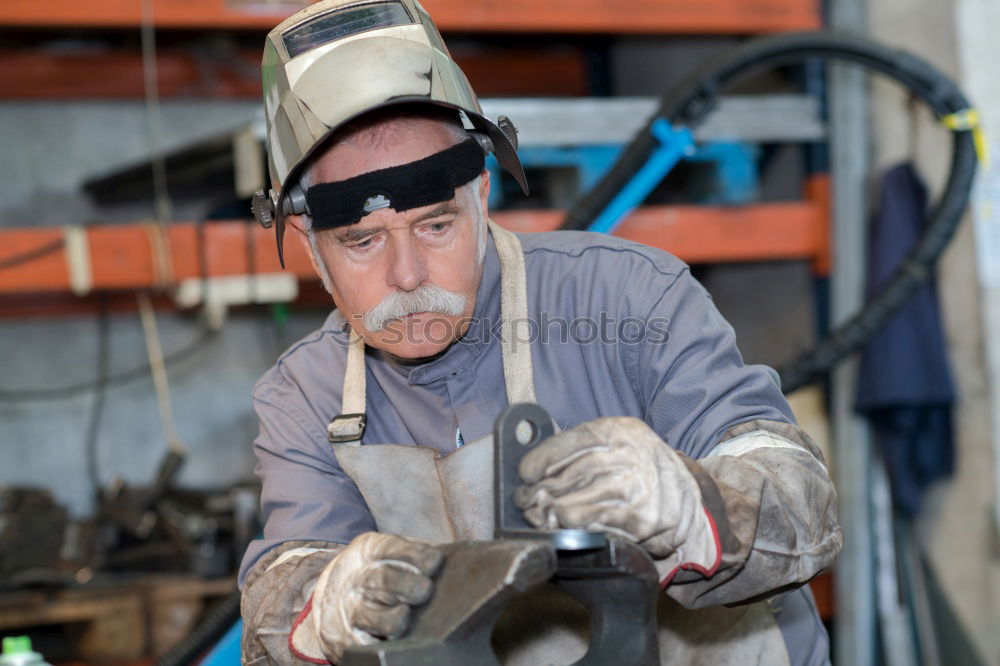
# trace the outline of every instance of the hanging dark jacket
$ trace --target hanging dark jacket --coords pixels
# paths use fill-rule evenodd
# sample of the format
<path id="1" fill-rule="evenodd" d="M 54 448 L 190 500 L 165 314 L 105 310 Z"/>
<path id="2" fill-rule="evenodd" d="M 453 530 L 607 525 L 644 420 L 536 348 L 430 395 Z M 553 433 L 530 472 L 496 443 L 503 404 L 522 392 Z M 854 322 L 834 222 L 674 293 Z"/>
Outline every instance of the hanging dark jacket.
<path id="1" fill-rule="evenodd" d="M 932 277 L 888 323 L 865 348 L 861 361 L 856 408 L 870 419 L 876 440 L 885 458 L 897 507 L 910 514 L 918 512 L 923 491 L 931 482 L 951 474 L 954 468 L 954 451 L 951 415 L 955 392 L 948 361 L 937 296 L 936 282 Z M 870 227 L 867 289 L 869 296 L 885 283 L 914 245 L 926 220 L 927 190 L 911 163 L 889 169 L 882 181 L 878 206 Z"/>

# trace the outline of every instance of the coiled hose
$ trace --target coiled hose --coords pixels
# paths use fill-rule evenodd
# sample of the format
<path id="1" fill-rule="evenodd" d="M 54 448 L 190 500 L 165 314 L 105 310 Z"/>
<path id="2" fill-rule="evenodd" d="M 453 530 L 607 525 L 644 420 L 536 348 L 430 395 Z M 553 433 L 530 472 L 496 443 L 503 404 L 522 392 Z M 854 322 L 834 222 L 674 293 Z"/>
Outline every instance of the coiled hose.
<path id="1" fill-rule="evenodd" d="M 955 83 L 931 65 L 907 52 L 889 48 L 856 35 L 826 31 L 785 34 L 754 39 L 712 60 L 663 97 L 659 109 L 628 146 L 607 174 L 572 206 L 561 227 L 570 230 L 586 229 L 645 163 L 658 145 L 650 126 L 658 118 L 694 129 L 704 120 L 724 86 L 759 70 L 818 60 L 843 61 L 860 65 L 894 79 L 927 105 L 941 119 L 971 112 L 968 102 Z M 974 121 L 954 129 L 950 172 L 945 190 L 933 208 L 923 233 L 893 276 L 872 296 L 862 310 L 832 331 L 813 348 L 779 370 L 783 389 L 788 393 L 817 379 L 848 355 L 862 348 L 929 278 L 934 266 L 952 237 L 967 204 L 978 160 L 974 138 Z"/>

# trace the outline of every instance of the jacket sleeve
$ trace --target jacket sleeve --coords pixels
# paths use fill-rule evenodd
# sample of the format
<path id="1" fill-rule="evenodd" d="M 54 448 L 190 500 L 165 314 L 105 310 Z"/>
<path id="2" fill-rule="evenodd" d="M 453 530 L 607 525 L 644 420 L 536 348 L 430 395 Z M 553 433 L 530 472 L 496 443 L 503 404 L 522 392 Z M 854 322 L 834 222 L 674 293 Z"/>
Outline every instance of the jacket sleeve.
<path id="1" fill-rule="evenodd" d="M 635 369 L 647 423 L 671 446 L 687 457 L 718 535 L 722 561 L 708 579 L 694 571 L 680 571 L 671 580 L 665 591 L 687 607 L 750 602 L 806 583 L 834 561 L 844 540 L 836 516 L 836 494 L 821 453 L 805 432 L 798 428 L 772 369 L 743 363 L 732 329 L 719 313 L 704 288 L 686 271 L 661 294 L 646 315 L 669 321 L 669 334 L 661 344 L 646 344 L 638 351 Z"/>
<path id="2" fill-rule="evenodd" d="M 701 460 L 689 462 L 689 467 L 699 484 L 706 510 L 712 518 L 720 546 L 720 562 L 713 575 L 707 578 L 693 571 L 680 571 L 666 589 L 668 594 L 687 607 L 747 603 L 803 585 L 833 563 L 843 544 L 843 534 L 837 520 L 835 490 L 826 470 L 821 452 L 804 432 L 792 424 L 755 419 L 729 429 L 722 442 Z"/>
<path id="3" fill-rule="evenodd" d="M 374 521 L 355 484 L 340 468 L 325 436 L 305 409 L 290 398 L 288 387 L 283 385 L 284 393 L 272 390 L 257 392 L 254 403 L 260 425 L 260 432 L 254 444 L 257 461 L 256 471 L 262 482 L 261 503 L 264 522 L 263 538 L 252 541 L 242 562 L 239 578 L 242 592 L 241 610 L 244 623 L 242 647 L 244 664 L 297 664 L 314 663 L 293 655 L 289 645 L 289 636 L 323 568 L 359 533 L 375 530 Z"/>
<path id="4" fill-rule="evenodd" d="M 374 520 L 356 485 L 340 467 L 325 434 L 303 408 L 299 407 L 288 396 L 266 393 L 255 395 L 254 405 L 259 419 L 259 434 L 253 445 L 257 460 L 256 472 L 261 481 L 261 509 L 264 522 L 263 538 L 251 542 L 241 564 L 239 581 L 242 585 L 251 567 L 269 551 L 287 541 L 326 541 L 347 544 L 360 533 L 376 530 Z"/>

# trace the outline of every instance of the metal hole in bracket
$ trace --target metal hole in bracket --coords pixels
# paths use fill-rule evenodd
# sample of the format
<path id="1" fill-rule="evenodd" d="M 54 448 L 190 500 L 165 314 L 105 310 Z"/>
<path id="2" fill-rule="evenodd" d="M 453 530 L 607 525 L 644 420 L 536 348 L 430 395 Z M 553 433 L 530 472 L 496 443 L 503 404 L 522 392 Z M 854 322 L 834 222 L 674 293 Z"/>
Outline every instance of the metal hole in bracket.
<path id="1" fill-rule="evenodd" d="M 523 419 L 517 423 L 514 434 L 517 441 L 522 445 L 526 446 L 532 443 L 536 434 L 536 427 L 532 422 L 526 419 Z"/>

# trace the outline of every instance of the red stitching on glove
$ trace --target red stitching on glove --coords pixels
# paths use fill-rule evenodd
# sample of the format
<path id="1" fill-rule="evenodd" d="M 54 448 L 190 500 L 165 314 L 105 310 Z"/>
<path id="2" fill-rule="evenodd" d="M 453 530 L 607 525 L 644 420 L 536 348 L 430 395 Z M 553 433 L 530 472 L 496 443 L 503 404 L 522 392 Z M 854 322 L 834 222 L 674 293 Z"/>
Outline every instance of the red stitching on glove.
<path id="1" fill-rule="evenodd" d="M 708 569 L 696 563 L 681 563 L 670 572 L 660 583 L 660 589 L 663 590 L 671 583 L 673 579 L 680 570 L 689 570 L 702 574 L 705 578 L 709 578 L 715 574 L 721 564 L 722 556 L 721 542 L 715 520 L 711 513 L 703 505 L 703 509 L 708 519 L 712 532 L 716 548 L 716 559 L 712 567 Z"/>
<path id="2" fill-rule="evenodd" d="M 294 621 L 288 636 L 288 646 L 291 653 L 296 657 L 310 663 L 319 664 L 331 664 L 328 660 L 309 657 L 299 652 L 295 647 L 292 638 L 296 629 L 305 619 L 311 610 L 314 596 L 310 595 L 309 599 L 299 614 Z"/>

